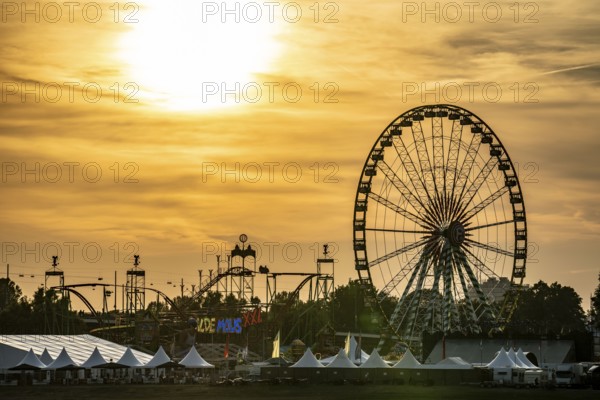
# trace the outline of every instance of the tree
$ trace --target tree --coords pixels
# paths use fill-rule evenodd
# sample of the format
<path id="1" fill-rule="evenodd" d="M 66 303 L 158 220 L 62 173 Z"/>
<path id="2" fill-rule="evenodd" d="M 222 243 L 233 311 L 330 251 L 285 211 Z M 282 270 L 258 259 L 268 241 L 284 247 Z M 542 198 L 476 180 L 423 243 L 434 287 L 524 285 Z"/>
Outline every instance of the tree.
<path id="1" fill-rule="evenodd" d="M 592 323 L 596 328 L 600 329 L 600 272 L 598 277 L 599 283 L 595 290 L 591 300 L 591 309 Z"/>
<path id="2" fill-rule="evenodd" d="M 13 281 L 8 278 L 0 278 L 0 311 L 10 308 L 18 303 L 22 296 L 22 292 L 19 286 Z"/>
<path id="3" fill-rule="evenodd" d="M 395 298 L 390 297 L 386 298 L 379 309 L 379 306 L 375 305 L 376 309 L 373 309 L 367 300 L 365 291 L 358 280 L 354 280 L 345 285 L 338 286 L 331 295 L 330 306 L 332 310 L 334 328 L 339 331 L 368 332 L 375 333 L 379 332 L 385 320 L 380 316 L 383 311 L 388 317 L 394 308 Z"/>
<path id="4" fill-rule="evenodd" d="M 566 334 L 574 332 L 580 332 L 585 330 L 585 314 L 581 306 L 582 300 L 572 287 L 559 285 L 556 281 L 550 285 L 542 281 L 540 281 L 531 287 L 523 290 L 519 296 L 515 311 L 512 318 L 510 327 L 514 332 L 540 334 Z"/>

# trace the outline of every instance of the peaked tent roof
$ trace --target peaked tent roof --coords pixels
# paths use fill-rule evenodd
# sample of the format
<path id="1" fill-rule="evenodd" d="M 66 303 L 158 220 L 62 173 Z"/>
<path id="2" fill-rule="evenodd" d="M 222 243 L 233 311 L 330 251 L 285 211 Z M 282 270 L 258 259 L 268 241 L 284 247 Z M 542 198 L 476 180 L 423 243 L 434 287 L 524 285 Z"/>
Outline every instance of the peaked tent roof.
<path id="1" fill-rule="evenodd" d="M 74 362 L 79 365 L 86 361 L 89 356 L 93 351 L 96 346 L 106 360 L 111 359 L 118 360 L 126 350 L 126 346 L 122 345 L 90 335 L 85 334 L 83 335 L 0 335 L 0 368 L 9 368 L 17 364 L 27 353 L 31 347 L 35 354 L 47 365 L 51 363 L 59 354 L 64 347 Z M 143 364 L 150 360 L 153 354 L 147 354 L 141 351 L 132 349 L 133 355 Z M 53 359 L 47 360 L 39 356 L 46 350 Z"/>
<path id="2" fill-rule="evenodd" d="M 459 357 L 449 357 L 433 365 L 429 365 L 428 367 L 434 369 L 472 369 L 471 363 L 470 364 Z"/>
<path id="3" fill-rule="evenodd" d="M 289 367 L 292 368 L 321 368 L 325 366 L 318 360 L 316 358 L 310 349 L 311 348 L 307 348 L 303 356 L 294 364 Z"/>
<path id="4" fill-rule="evenodd" d="M 357 366 L 350 360 L 346 354 L 345 350 L 342 348 L 331 362 L 325 367 L 328 368 L 357 368 Z"/>
<path id="5" fill-rule="evenodd" d="M 516 368 L 517 366 L 516 365 L 508 355 L 508 353 L 502 348 L 495 358 L 489 363 L 488 362 L 487 367 L 492 368 Z"/>
<path id="6" fill-rule="evenodd" d="M 188 368 L 214 368 L 214 366 L 203 359 L 198 352 L 194 345 L 190 349 L 184 358 L 178 363 Z"/>
<path id="7" fill-rule="evenodd" d="M 28 367 L 33 367 L 30 369 L 39 369 L 47 367 L 35 354 L 31 348 L 26 355 L 13 369 L 25 369 Z"/>
<path id="8" fill-rule="evenodd" d="M 516 353 L 512 347 L 511 347 L 507 353 L 508 357 L 515 363 L 517 367 L 522 368 L 527 368 L 529 367 L 518 358 Z"/>
<path id="9" fill-rule="evenodd" d="M 48 365 L 54 361 L 54 360 L 49 353 L 46 347 L 40 357 L 38 358 L 46 365 Z"/>
<path id="10" fill-rule="evenodd" d="M 57 358 L 53 362 L 46 366 L 46 369 L 56 369 L 72 367 L 79 367 L 72 359 L 67 352 L 64 346 Z"/>
<path id="11" fill-rule="evenodd" d="M 358 344 L 354 336 L 351 336 L 350 341 L 350 353 L 348 354 L 348 358 L 355 363 L 359 363 L 360 362 L 361 364 L 366 363 L 369 358 L 369 354 L 364 351 L 365 350 L 360 349 L 360 360 L 356 355 Z"/>
<path id="12" fill-rule="evenodd" d="M 155 368 L 170 361 L 171 361 L 170 357 L 168 356 L 162 346 L 161 345 L 155 354 L 150 361 L 143 366 L 146 368 Z"/>
<path id="13" fill-rule="evenodd" d="M 530 361 L 525 354 L 521 348 L 520 347 L 516 353 L 517 360 L 518 359 L 528 368 L 539 368 Z"/>
<path id="14" fill-rule="evenodd" d="M 116 363 L 125 365 L 129 367 L 140 367 L 143 365 L 136 357 L 133 353 L 130 347 L 127 347 L 127 348 L 124 353 L 121 357 Z"/>
<path id="15" fill-rule="evenodd" d="M 407 349 L 401 360 L 400 360 L 392 367 L 395 368 L 407 368 L 405 369 L 417 368 L 421 367 L 421 363 L 417 360 L 416 359 L 410 350 L 411 349 Z"/>
<path id="16" fill-rule="evenodd" d="M 381 357 L 376 349 L 374 349 L 367 361 L 359 366 L 359 368 L 390 368 L 390 367 Z"/>
<path id="17" fill-rule="evenodd" d="M 103 357 L 97 347 L 95 347 L 94 350 L 89 357 L 85 362 L 81 364 L 81 367 L 88 369 L 95 367 L 99 365 L 102 365 L 107 363 L 106 359 Z"/>
<path id="18" fill-rule="evenodd" d="M 365 351 L 361 349 L 360 354 L 360 360 L 356 355 L 358 344 L 354 336 L 351 336 L 350 339 L 349 354 L 347 354 L 348 358 L 355 364 L 359 363 L 362 364 L 366 362 L 369 358 L 369 354 L 365 352 Z M 337 355 L 329 357 L 319 360 L 324 366 L 332 362 L 337 356 Z M 347 347 L 345 345 L 344 349 Z"/>

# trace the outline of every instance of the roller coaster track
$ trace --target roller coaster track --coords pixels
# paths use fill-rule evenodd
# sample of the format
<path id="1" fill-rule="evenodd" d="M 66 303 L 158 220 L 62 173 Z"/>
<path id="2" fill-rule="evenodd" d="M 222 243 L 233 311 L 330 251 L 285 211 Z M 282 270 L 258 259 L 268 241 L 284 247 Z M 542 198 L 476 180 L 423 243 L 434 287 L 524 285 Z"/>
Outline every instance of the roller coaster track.
<path id="1" fill-rule="evenodd" d="M 193 297 L 186 302 L 183 307 L 185 309 L 189 307 L 193 302 L 198 300 L 208 291 L 222 279 L 228 276 L 250 276 L 254 274 L 254 272 L 244 267 L 233 267 L 223 272 L 218 274 L 214 277 L 196 292 Z"/>
<path id="2" fill-rule="evenodd" d="M 113 286 L 108 284 L 99 284 L 95 283 L 93 284 L 77 284 L 51 287 L 51 289 L 58 290 L 65 290 L 76 295 L 86 306 L 99 323 L 101 327 L 104 326 L 105 321 L 103 320 L 102 315 L 98 313 L 90 302 L 78 291 L 73 288 L 84 287 L 94 287 L 98 286 L 103 287 L 108 287 Z"/>

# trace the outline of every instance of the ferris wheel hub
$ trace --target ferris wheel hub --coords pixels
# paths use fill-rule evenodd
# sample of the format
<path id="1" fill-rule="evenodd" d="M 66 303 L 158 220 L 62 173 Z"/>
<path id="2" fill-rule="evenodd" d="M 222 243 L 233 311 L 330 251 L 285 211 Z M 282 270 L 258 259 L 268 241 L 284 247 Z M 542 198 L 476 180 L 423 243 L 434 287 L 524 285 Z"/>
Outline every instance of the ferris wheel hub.
<path id="1" fill-rule="evenodd" d="M 458 221 L 453 221 L 449 226 L 444 232 L 444 236 L 449 239 L 452 245 L 457 246 L 463 243 L 465 239 L 465 229 L 462 223 Z"/>

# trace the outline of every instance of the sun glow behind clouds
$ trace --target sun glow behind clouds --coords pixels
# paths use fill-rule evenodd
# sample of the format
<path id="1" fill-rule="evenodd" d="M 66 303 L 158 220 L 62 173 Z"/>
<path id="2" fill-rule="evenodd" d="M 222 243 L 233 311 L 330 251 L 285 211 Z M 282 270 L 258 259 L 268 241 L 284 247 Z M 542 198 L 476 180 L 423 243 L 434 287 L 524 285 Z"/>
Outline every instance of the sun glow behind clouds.
<path id="1" fill-rule="evenodd" d="M 191 0 L 145 0 L 141 5 L 140 11 L 136 17 L 139 21 L 124 36 L 120 44 L 120 57 L 127 66 L 129 80 L 140 86 L 139 99 L 159 107 L 180 111 L 210 110 L 244 103 L 244 97 L 226 93 L 221 89 L 233 90 L 255 81 L 256 74 L 269 72 L 280 47 L 276 40 L 279 23 L 276 18 L 271 18 L 266 9 L 247 6 L 260 3 L 241 0 L 234 2 L 202 2 Z"/>

